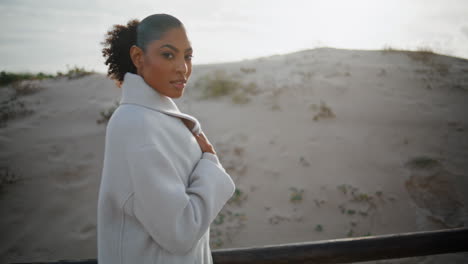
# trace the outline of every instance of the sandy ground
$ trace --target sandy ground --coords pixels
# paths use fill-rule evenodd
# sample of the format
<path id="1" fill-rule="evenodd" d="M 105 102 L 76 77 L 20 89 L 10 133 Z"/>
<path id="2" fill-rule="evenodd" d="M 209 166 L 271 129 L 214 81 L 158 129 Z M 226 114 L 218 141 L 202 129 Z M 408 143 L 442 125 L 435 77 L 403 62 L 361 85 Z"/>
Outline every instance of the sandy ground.
<path id="1" fill-rule="evenodd" d="M 227 64 L 196 66 L 184 97 L 176 102 L 182 110 L 199 118 L 205 132 L 215 147 L 224 166 L 236 182 L 237 192 L 211 225 L 212 249 L 254 246 L 430 230 L 468 226 L 468 60 L 423 53 L 387 51 L 356 51 L 324 48 Z M 120 90 L 102 74 L 95 74 L 77 79 L 64 78 L 21 84 L 32 91 L 14 99 L 13 87 L 0 88 L 2 105 L 17 113 L 16 117 L 0 124 L 0 174 L 2 181 L 0 196 L 0 263 L 96 258 L 96 206 L 104 146 L 105 123 L 99 124 L 100 112 L 111 108 L 120 98 Z M 468 253 L 383 261 L 371 263 L 468 263 Z"/>

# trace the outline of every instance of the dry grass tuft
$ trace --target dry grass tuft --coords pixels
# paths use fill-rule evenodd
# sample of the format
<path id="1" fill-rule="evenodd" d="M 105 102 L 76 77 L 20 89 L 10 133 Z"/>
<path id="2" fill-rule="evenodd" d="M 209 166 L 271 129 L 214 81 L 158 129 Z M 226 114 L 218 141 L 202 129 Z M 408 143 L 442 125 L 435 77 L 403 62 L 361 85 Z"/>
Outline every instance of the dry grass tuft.
<path id="1" fill-rule="evenodd" d="M 250 96 L 258 94 L 257 85 L 253 82 L 246 84 L 240 82 L 236 80 L 231 76 L 229 76 L 223 71 L 216 71 L 212 74 L 208 74 L 200 78 L 196 81 L 195 86 L 196 87 L 201 90 L 201 99 L 209 99 L 218 98 L 222 97 L 227 96 L 231 97 L 231 101 L 235 104 L 247 104 L 250 100 Z"/>
<path id="2" fill-rule="evenodd" d="M 314 121 L 317 121 L 321 119 L 326 119 L 335 118 L 336 116 L 332 110 L 325 102 L 321 101 L 320 105 L 318 108 L 318 113 L 315 114 L 313 118 Z M 316 105 L 314 108 L 311 104 L 310 110 L 317 109 Z"/>

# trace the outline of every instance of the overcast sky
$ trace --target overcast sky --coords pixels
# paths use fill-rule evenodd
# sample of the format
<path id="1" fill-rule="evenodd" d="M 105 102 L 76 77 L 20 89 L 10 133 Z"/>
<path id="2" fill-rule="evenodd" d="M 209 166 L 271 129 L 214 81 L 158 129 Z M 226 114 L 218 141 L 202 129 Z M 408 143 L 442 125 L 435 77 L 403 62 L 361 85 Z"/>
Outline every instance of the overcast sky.
<path id="1" fill-rule="evenodd" d="M 203 1 L 161 0 L 129 0 L 125 1 L 105 0 L 0 0 L 0 23 L 2 30 L 0 37 L 0 70 L 17 71 L 44 71 L 54 73 L 75 65 L 102 72 L 106 71 L 101 54 L 101 45 L 105 32 L 115 24 L 123 24 L 133 18 L 142 19 L 148 15 L 156 13 L 168 13 L 177 17 L 185 24 L 194 49 L 194 63 L 227 62 L 285 53 L 325 46 L 352 49 L 381 49 L 387 46 L 404 49 L 430 48 L 436 52 L 468 59 L 468 0 L 322 0 L 289 0 L 285 1 L 265 0 L 209 0 Z"/>

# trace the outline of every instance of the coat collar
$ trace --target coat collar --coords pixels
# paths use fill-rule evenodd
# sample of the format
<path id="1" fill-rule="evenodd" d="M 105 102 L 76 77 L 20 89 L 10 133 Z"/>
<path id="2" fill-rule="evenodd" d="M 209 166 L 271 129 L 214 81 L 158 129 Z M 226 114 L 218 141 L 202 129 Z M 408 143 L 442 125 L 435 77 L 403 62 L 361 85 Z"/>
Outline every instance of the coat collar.
<path id="1" fill-rule="evenodd" d="M 191 131 L 197 135 L 201 133 L 201 127 L 198 121 L 195 117 L 182 113 L 172 99 L 159 93 L 147 84 L 141 76 L 128 72 L 124 75 L 124 81 L 122 87 L 122 95 L 120 104 L 131 104 L 138 105 L 172 116 L 188 120 L 192 125 Z"/>

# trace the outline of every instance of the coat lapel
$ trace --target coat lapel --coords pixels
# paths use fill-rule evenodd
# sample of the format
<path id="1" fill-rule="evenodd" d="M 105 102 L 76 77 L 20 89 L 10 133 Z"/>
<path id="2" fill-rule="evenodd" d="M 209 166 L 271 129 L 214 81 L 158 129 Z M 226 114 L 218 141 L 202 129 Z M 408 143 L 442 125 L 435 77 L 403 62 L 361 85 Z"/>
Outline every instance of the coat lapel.
<path id="1" fill-rule="evenodd" d="M 146 83 L 140 75 L 127 72 L 124 77 L 124 81 L 122 87 L 122 95 L 120 104 L 133 104 L 142 106 L 174 117 L 181 118 L 190 130 L 197 135 L 202 132 L 200 124 L 196 118 L 187 114 L 180 112 L 180 111 L 174 101 L 170 98 L 159 93 L 148 85 Z"/>

